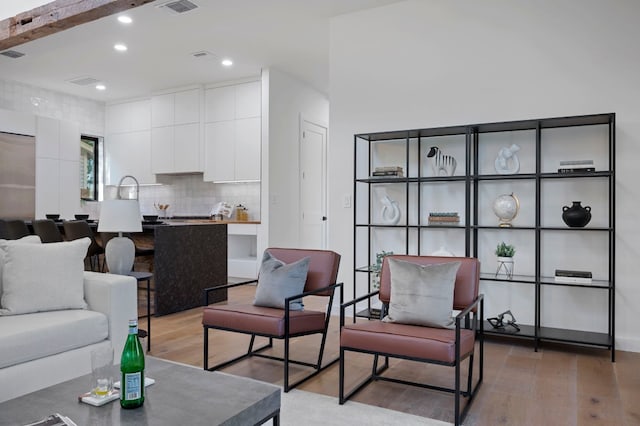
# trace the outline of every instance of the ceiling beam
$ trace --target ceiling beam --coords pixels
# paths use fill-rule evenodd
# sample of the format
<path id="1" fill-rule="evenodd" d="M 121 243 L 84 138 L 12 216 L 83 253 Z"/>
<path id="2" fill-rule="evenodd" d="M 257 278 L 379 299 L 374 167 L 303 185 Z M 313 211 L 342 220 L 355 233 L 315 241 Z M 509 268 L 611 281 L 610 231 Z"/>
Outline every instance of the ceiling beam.
<path id="1" fill-rule="evenodd" d="M 0 21 L 0 51 L 8 49 L 70 28 L 149 3 L 154 0 L 56 0 L 44 5 Z"/>

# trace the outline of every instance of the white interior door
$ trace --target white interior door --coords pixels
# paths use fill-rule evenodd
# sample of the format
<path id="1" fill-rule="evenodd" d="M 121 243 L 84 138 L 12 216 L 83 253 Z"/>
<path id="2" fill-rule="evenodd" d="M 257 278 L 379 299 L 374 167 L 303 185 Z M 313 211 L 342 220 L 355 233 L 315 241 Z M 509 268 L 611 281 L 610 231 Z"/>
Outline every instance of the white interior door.
<path id="1" fill-rule="evenodd" d="M 300 247 L 322 249 L 326 248 L 327 241 L 326 194 L 326 156 L 327 128 L 301 118 L 300 157 L 300 204 L 301 208 L 300 229 Z"/>

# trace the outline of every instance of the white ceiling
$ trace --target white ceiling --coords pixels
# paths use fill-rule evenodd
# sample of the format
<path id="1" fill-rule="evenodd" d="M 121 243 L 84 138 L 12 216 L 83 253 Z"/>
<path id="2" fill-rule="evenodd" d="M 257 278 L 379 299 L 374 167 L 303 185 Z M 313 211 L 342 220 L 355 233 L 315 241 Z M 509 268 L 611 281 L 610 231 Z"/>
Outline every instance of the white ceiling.
<path id="1" fill-rule="evenodd" d="M 167 0 L 158 0 L 131 10 L 125 13 L 134 19 L 129 26 L 119 23 L 114 15 L 12 48 L 27 55 L 16 60 L 0 55 L 0 78 L 102 101 L 110 101 L 148 95 L 157 91 L 194 84 L 214 83 L 259 75 L 262 68 L 276 67 L 310 84 L 323 92 L 328 93 L 329 55 L 329 19 L 334 16 L 397 2 L 399 0 L 191 0 L 199 8 L 182 14 L 173 14 L 160 7 Z M 107 90 L 101 93 L 92 86 L 78 86 L 67 81 L 79 77 L 93 77 L 105 83 Z M 196 59 L 190 54 L 203 50 L 213 53 L 216 59 Z M 112 46 L 118 42 L 126 43 L 129 49 L 125 53 L 116 52 Z M 235 64 L 229 68 L 222 67 L 219 60 L 224 57 L 232 58 Z"/>

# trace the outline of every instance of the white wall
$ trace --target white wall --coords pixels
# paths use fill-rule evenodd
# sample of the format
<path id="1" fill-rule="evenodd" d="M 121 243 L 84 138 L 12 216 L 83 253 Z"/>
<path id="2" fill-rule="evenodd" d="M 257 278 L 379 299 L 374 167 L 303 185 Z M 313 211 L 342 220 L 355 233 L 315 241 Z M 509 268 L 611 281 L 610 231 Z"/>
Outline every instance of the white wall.
<path id="1" fill-rule="evenodd" d="M 76 123 L 80 126 L 80 133 L 95 136 L 104 136 L 105 118 L 105 103 L 61 93 L 12 81 L 0 79 L 0 109 L 5 109 Z M 33 104 L 37 100 L 38 106 Z"/>
<path id="2" fill-rule="evenodd" d="M 632 214 L 640 197 L 640 187 L 635 184 L 635 160 L 640 154 L 640 112 L 638 76 L 640 64 L 636 41 L 640 38 L 636 17 L 640 15 L 640 3 L 632 0 L 599 1 L 595 0 L 542 0 L 534 2 L 493 0 L 475 1 L 412 0 L 362 12 L 337 17 L 332 20 L 330 57 L 331 131 L 329 154 L 330 179 L 329 186 L 330 247 L 342 254 L 341 278 L 348 286 L 352 283 L 353 253 L 353 212 L 335 201 L 353 184 L 353 133 L 612 112 L 617 113 L 616 227 L 616 341 L 618 349 L 640 351 L 640 332 L 635 321 L 640 304 L 640 288 L 634 263 L 640 257 L 639 228 Z"/>
<path id="3" fill-rule="evenodd" d="M 268 153 L 268 168 L 263 168 L 263 176 L 268 173 L 268 181 L 262 183 L 268 185 L 269 219 L 268 244 L 272 246 L 298 247 L 299 241 L 299 126 L 301 114 L 309 120 L 320 123 L 328 123 L 329 105 L 326 96 L 302 82 L 272 67 L 268 72 L 268 115 L 263 114 L 263 120 L 268 119 L 268 149 L 262 153 Z"/>

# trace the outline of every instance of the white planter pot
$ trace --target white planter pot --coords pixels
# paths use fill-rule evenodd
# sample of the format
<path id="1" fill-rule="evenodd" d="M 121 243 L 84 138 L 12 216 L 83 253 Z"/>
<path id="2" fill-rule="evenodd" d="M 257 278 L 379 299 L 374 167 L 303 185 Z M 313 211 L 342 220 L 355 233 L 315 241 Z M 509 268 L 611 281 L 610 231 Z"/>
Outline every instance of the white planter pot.
<path id="1" fill-rule="evenodd" d="M 513 278 L 514 262 L 513 257 L 503 257 L 497 256 L 498 265 L 495 276 L 497 279 L 499 276 L 503 276 L 510 280 Z"/>

